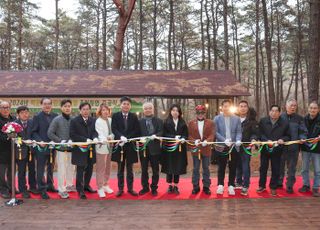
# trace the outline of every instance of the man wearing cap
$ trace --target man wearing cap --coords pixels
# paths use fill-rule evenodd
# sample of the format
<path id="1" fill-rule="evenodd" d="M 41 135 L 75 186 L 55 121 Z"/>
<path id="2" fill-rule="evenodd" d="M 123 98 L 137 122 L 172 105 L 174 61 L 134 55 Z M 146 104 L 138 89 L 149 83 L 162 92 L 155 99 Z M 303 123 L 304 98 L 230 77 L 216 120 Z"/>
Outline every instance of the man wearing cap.
<path id="1" fill-rule="evenodd" d="M 118 191 L 116 195 L 118 197 L 122 196 L 124 192 L 124 170 L 126 166 L 127 177 L 126 177 L 128 193 L 134 196 L 138 196 L 137 192 L 133 190 L 133 183 L 134 179 L 133 172 L 133 163 L 138 163 L 138 157 L 137 153 L 134 148 L 136 143 L 132 142 L 128 142 L 128 139 L 138 137 L 140 136 L 140 126 L 138 118 L 136 114 L 130 112 L 131 106 L 131 99 L 125 96 L 120 99 L 120 107 L 121 111 L 113 114 L 111 128 L 112 126 L 112 132 L 115 136 L 115 140 L 121 140 L 118 147 L 116 146 L 112 155 L 111 160 L 118 163 L 118 171 L 117 175 L 118 179 Z"/>
<path id="2" fill-rule="evenodd" d="M 206 119 L 206 110 L 205 106 L 201 105 L 197 105 L 195 109 L 196 109 L 196 118 L 190 121 L 188 125 L 189 135 L 189 140 L 194 141 L 195 147 L 191 150 L 192 154 L 193 164 L 192 181 L 193 187 L 192 194 L 196 194 L 200 192 L 199 179 L 200 181 L 200 164 L 202 160 L 203 192 L 208 195 L 212 194 L 211 193 L 210 188 L 211 183 L 210 176 L 210 172 L 209 168 L 211 156 L 211 149 L 207 142 L 212 142 L 214 139 L 215 127 L 213 121 Z"/>

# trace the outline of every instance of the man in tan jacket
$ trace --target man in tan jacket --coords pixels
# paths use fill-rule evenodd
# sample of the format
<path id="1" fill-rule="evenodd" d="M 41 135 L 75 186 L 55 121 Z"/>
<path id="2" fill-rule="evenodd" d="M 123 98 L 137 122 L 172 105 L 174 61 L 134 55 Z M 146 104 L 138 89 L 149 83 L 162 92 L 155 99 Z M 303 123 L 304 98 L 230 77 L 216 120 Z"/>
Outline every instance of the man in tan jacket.
<path id="1" fill-rule="evenodd" d="M 202 160 L 203 192 L 208 195 L 212 194 L 211 193 L 210 188 L 211 183 L 210 176 L 210 172 L 209 168 L 211 156 L 211 148 L 208 142 L 212 142 L 214 140 L 215 128 L 213 121 L 209 119 L 206 119 L 206 110 L 205 106 L 201 105 L 196 105 L 196 119 L 190 121 L 188 126 L 189 134 L 189 140 L 194 141 L 195 146 L 191 149 L 193 161 L 193 166 L 192 181 L 193 187 L 192 194 L 196 194 L 200 192 L 199 179 L 200 181 L 200 164 Z"/>

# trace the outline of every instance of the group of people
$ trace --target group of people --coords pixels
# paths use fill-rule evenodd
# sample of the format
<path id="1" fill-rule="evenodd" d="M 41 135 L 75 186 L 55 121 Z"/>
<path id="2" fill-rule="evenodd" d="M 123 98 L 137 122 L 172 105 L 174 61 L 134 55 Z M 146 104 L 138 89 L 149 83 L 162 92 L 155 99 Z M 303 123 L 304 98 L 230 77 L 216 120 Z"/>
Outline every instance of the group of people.
<path id="1" fill-rule="evenodd" d="M 110 108 L 105 104 L 101 104 L 97 110 L 96 119 L 91 116 L 91 105 L 85 101 L 79 105 L 79 116 L 71 117 L 73 101 L 66 99 L 61 101 L 61 115 L 52 112 L 52 100 L 46 97 L 41 100 L 42 111 L 30 119 L 29 108 L 23 105 L 16 109 L 17 118 L 10 114 L 11 104 L 3 100 L 0 105 L 0 129 L 8 122 L 16 121 L 24 128 L 19 135 L 22 140 L 34 140 L 40 145 L 32 146 L 23 144 L 15 147 L 18 176 L 18 189 L 24 198 L 30 198 L 30 193 L 40 194 L 42 199 L 49 199 L 48 192 L 58 192 L 61 198 L 65 199 L 69 197 L 69 192 L 78 192 L 80 199 L 86 199 L 86 192 L 98 194 L 102 198 L 113 192 L 109 184 L 111 161 L 117 162 L 118 190 L 115 195 L 120 198 L 124 193 L 124 174 L 126 170 L 126 180 L 127 192 L 133 196 L 143 195 L 150 192 L 157 197 L 160 172 L 165 173 L 168 186 L 167 193 L 179 194 L 179 176 L 187 173 L 187 151 L 191 151 L 193 164 L 192 177 L 192 194 L 196 195 L 201 191 L 200 180 L 200 165 L 202 165 L 202 190 L 204 194 L 211 195 L 210 165 L 212 152 L 216 154 L 218 166 L 218 181 L 216 194 L 224 194 L 225 173 L 227 165 L 229 169 L 227 190 L 229 195 L 235 195 L 235 189 L 241 189 L 241 195 L 247 196 L 250 183 L 250 163 L 251 155 L 246 152 L 243 143 L 253 143 L 250 147 L 255 150 L 257 141 L 273 142 L 277 144 L 263 146 L 260 150 L 260 173 L 259 186 L 256 191 L 260 193 L 266 192 L 267 172 L 271 161 L 271 177 L 269 185 L 272 196 L 277 196 L 277 188 L 282 187 L 287 167 L 286 193 L 293 193 L 299 152 L 302 151 L 302 169 L 303 185 L 298 192 L 307 192 L 311 190 L 309 175 L 310 164 L 312 161 L 314 172 L 312 192 L 313 196 L 319 196 L 320 166 L 320 145 L 304 141 L 311 138 L 317 138 L 320 134 L 320 124 L 319 105 L 316 101 L 309 103 L 308 114 L 304 117 L 297 114 L 297 102 L 293 99 L 286 101 L 286 110 L 282 113 L 279 105 L 271 105 L 268 115 L 257 122 L 255 110 L 250 108 L 248 102 L 243 100 L 238 103 L 238 115 L 231 113 L 232 102 L 228 100 L 222 101 L 220 114 L 211 119 L 206 117 L 206 108 L 203 104 L 195 106 L 195 117 L 187 123 L 184 119 L 180 106 L 176 104 L 170 106 L 166 120 L 158 119 L 154 113 L 154 105 L 150 102 L 143 103 L 143 118 L 139 119 L 136 114 L 131 112 L 131 99 L 125 96 L 120 99 L 120 111 L 112 114 Z M 12 189 L 11 178 L 11 145 L 5 133 L 0 133 L 0 193 L 3 198 L 9 198 Z M 141 190 L 137 193 L 133 188 L 134 177 L 133 166 L 140 159 L 141 165 Z M 148 143 L 143 150 L 137 152 L 137 143 L 131 139 L 148 137 Z M 97 192 L 90 185 L 94 164 L 96 164 L 96 174 Z M 57 165 L 58 190 L 54 187 L 53 172 L 55 161 Z M 72 146 L 72 142 L 101 143 L 86 147 Z M 164 149 L 167 141 L 167 146 L 173 143 L 178 143 L 180 148 Z M 300 140 L 300 144 L 284 145 L 288 140 Z M 47 143 L 64 143 L 53 150 Z M 150 164 L 152 171 L 151 181 L 148 172 Z M 118 144 L 111 144 L 112 140 L 118 140 Z M 25 178 L 28 170 L 28 186 Z M 219 142 L 212 148 L 212 142 Z M 76 184 L 73 183 L 76 170 Z M 166 137 L 162 141 L 157 137 Z M 189 146 L 187 142 L 194 143 Z"/>

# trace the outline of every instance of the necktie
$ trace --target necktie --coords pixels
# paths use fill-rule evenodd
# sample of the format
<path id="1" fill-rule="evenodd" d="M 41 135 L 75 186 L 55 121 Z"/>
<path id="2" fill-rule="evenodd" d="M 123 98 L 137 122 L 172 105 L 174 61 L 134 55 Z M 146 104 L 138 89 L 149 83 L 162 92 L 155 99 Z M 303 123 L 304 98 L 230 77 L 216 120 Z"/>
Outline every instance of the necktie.
<path id="1" fill-rule="evenodd" d="M 87 125 L 87 119 L 84 119 L 85 124 Z"/>
<path id="2" fill-rule="evenodd" d="M 23 128 L 24 129 L 28 128 L 27 127 L 27 122 L 22 122 Z"/>
<path id="3" fill-rule="evenodd" d="M 125 130 L 127 130 L 127 114 L 124 114 L 123 116 L 124 122 Z"/>

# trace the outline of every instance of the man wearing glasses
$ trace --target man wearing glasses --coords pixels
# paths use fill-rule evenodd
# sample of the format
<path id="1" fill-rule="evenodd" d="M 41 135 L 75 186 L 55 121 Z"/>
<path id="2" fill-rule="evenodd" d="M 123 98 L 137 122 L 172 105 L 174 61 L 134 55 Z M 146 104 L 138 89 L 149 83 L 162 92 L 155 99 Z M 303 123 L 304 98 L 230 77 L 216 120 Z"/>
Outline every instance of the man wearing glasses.
<path id="1" fill-rule="evenodd" d="M 2 197 L 6 199 L 11 197 L 10 196 L 9 191 L 10 193 L 12 188 L 11 181 L 12 176 L 11 173 L 11 143 L 6 134 L 0 131 L 0 191 Z M 2 101 L 0 104 L 0 130 L 1 130 L 4 125 L 9 122 L 13 122 L 16 118 L 10 114 L 11 107 L 10 103 L 6 101 Z"/>

